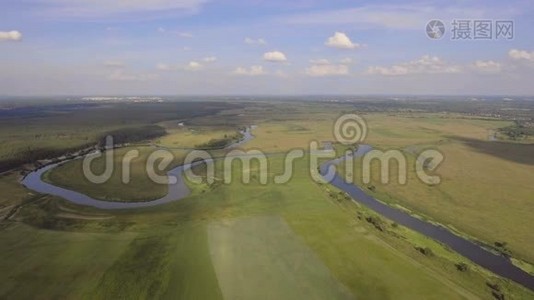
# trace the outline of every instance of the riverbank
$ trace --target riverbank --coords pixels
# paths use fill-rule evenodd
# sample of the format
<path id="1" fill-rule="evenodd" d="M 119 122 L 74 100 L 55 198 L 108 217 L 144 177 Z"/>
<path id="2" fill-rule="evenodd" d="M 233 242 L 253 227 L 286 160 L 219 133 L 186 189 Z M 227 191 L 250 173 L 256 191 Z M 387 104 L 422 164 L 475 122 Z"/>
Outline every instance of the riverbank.
<path id="1" fill-rule="evenodd" d="M 437 241 L 444 244 L 468 259 L 498 275 L 516 282 L 533 291 L 534 291 L 534 275 L 530 274 L 517 266 L 508 258 L 494 253 L 467 239 L 454 233 L 447 228 L 418 218 L 413 216 L 407 212 L 390 206 L 376 199 L 369 195 L 363 190 L 355 185 L 346 182 L 337 172 L 330 184 L 340 189 L 352 197 L 353 201 L 363 204 L 379 214 L 396 223 L 416 231 Z M 372 150 L 372 147 L 368 145 L 360 145 L 353 155 L 354 158 L 359 157 Z M 320 166 L 321 175 L 327 174 L 328 167 L 333 164 L 337 164 L 343 160 L 337 159 L 325 163 Z"/>

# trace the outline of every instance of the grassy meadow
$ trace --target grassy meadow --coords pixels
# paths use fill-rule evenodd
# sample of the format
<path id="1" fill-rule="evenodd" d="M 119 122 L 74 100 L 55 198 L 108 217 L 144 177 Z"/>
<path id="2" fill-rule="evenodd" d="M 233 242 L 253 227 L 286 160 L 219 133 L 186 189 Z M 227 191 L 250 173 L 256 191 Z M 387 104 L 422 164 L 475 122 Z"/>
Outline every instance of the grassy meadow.
<path id="1" fill-rule="evenodd" d="M 278 294 L 287 299 L 295 299 L 311 288 L 317 298 L 357 298 L 364 295 L 366 299 L 483 299 L 492 294 L 485 282 L 497 283 L 507 296 L 520 299 L 530 295 L 527 291 L 483 272 L 471 265 L 468 272 L 457 271 L 454 265 L 462 259 L 441 246 L 406 229 L 396 227 L 384 220 L 386 230 L 379 230 L 364 218 L 369 212 L 336 194 L 325 185 L 314 183 L 307 173 L 304 160 L 296 164 L 297 171 L 291 184 L 281 185 L 241 184 L 239 169 L 235 169 L 236 180 L 230 185 L 219 184 L 208 189 L 203 185 L 192 185 L 193 193 L 189 198 L 163 206 L 133 211 L 105 212 L 89 208 L 80 208 L 56 199 L 48 198 L 25 206 L 0 234 L 3 241 L 0 251 L 18 259 L 0 262 L 3 270 L 17 270 L 3 274 L 2 282 L 12 282 L 0 287 L 2 297 L 17 298 L 24 297 L 28 291 L 16 285 L 29 276 L 44 298 L 134 297 L 139 298 L 231 298 L 238 294 L 261 299 L 271 299 Z M 407 239 L 413 240 L 423 246 L 435 249 L 432 256 L 422 255 Z M 282 172 L 282 159 L 272 159 L 268 165 L 273 175 Z M 25 261 L 25 268 L 16 269 L 12 261 Z M 91 265 L 91 280 L 86 279 L 88 265 Z M 16 250 L 23 244 L 31 245 L 21 252 Z M 52 280 L 64 276 L 70 279 L 66 282 Z M 302 285 L 317 282 L 313 287 Z M 16 280 L 7 280 L 16 274 Z M 45 210 L 46 216 L 39 216 Z"/>
<path id="2" fill-rule="evenodd" d="M 310 176 L 307 157 L 295 161 L 293 178 L 286 184 L 273 184 L 273 177 L 284 172 L 284 156 L 271 155 L 268 164 L 268 185 L 259 184 L 257 163 L 250 166 L 252 183 L 242 184 L 239 163 L 234 164 L 232 184 L 221 182 L 222 162 L 218 161 L 215 184 L 187 182 L 193 193 L 185 199 L 156 207 L 131 210 L 108 211 L 76 205 L 54 197 L 35 194 L 19 185 L 16 171 L 2 174 L 0 178 L 1 196 L 0 253 L 9 258 L 0 261 L 0 298 L 23 299 L 37 295 L 43 299 L 107 299 L 111 298 L 164 299 L 299 299 L 303 297 L 317 299 L 490 299 L 503 295 L 507 299 L 534 299 L 534 293 L 490 273 L 436 242 L 377 215 L 328 185 L 314 182 Z M 132 181 L 127 185 L 122 185 L 120 167 L 106 183 L 96 186 L 84 179 L 80 161 L 71 161 L 45 174 L 44 180 L 102 199 L 113 201 L 141 201 L 158 198 L 166 193 L 166 186 L 152 183 L 144 172 L 147 157 L 155 149 L 154 144 L 172 148 L 192 147 L 233 134 L 242 126 L 257 125 L 252 134 L 256 137 L 243 148 L 278 153 L 297 148 L 307 150 L 310 141 L 332 141 L 333 120 L 344 112 L 361 114 L 367 121 L 369 133 L 365 142 L 379 149 L 402 149 L 411 163 L 420 149 L 435 148 L 444 153 L 445 161 L 436 172 L 442 177 L 442 185 L 430 187 L 417 180 L 411 169 L 407 185 L 372 183 L 376 188 L 372 194 L 383 201 L 404 207 L 490 244 L 496 241 L 505 242 L 514 257 L 530 261 L 533 237 L 528 231 L 529 216 L 534 212 L 528 183 L 532 181 L 531 145 L 488 140 L 488 131 L 511 125 L 509 121 L 474 117 L 459 113 L 382 111 L 379 103 L 363 107 L 351 104 L 313 103 L 263 103 L 212 104 L 199 116 L 184 117 L 178 108 L 151 108 L 162 113 L 140 119 L 139 124 L 155 124 L 165 129 L 165 135 L 115 150 L 116 168 L 127 151 L 138 150 L 141 155 L 132 161 Z M 97 132 L 107 132 L 135 122 L 105 125 Z M 186 152 L 172 149 L 175 159 L 171 167 L 181 163 Z M 103 160 L 95 160 L 94 172 L 103 171 Z M 224 155 L 225 151 L 213 151 L 214 156 Z M 358 176 L 360 168 L 358 163 L 353 171 Z"/>
<path id="3" fill-rule="evenodd" d="M 367 142 L 381 150 L 399 149 L 406 155 L 408 162 L 408 183 L 404 185 L 398 183 L 396 176 L 398 170 L 396 164 L 392 164 L 390 181 L 387 185 L 380 182 L 379 162 L 374 162 L 371 174 L 375 175 L 371 183 L 376 189 L 372 194 L 383 201 L 405 207 L 417 213 L 492 245 L 496 242 L 506 243 L 513 256 L 533 262 L 534 235 L 525 223 L 534 211 L 534 206 L 531 182 L 534 182 L 534 145 L 522 144 L 487 140 L 488 131 L 508 124 L 501 121 L 473 120 L 454 117 L 444 118 L 432 115 L 425 117 L 375 115 L 366 117 L 370 128 Z M 429 186 L 420 181 L 415 174 L 415 155 L 426 149 L 435 149 L 440 151 L 445 158 L 436 173 L 441 176 L 441 183 L 436 186 Z M 361 160 L 357 160 L 353 172 L 359 185 L 363 187 L 361 172 Z"/>
<path id="4" fill-rule="evenodd" d="M 85 177 L 83 169 L 83 159 L 78 159 L 59 166 L 45 173 L 43 178 L 48 182 L 73 190 L 81 192 L 94 198 L 109 201 L 130 202 L 134 202 L 154 200 L 162 197 L 167 194 L 167 184 L 160 184 L 151 180 L 146 170 L 147 161 L 149 156 L 156 150 L 154 147 L 134 147 L 117 148 L 113 150 L 113 172 L 109 180 L 101 184 L 96 184 L 91 182 Z M 98 176 L 104 172 L 106 164 L 106 156 L 102 155 L 94 160 L 91 166 L 91 171 Z M 128 153 L 136 153 L 137 157 L 133 158 L 128 164 L 130 169 L 130 181 L 125 183 L 123 177 L 127 171 L 123 167 L 123 162 L 129 157 Z M 183 151 L 173 151 L 174 159 L 170 166 L 177 165 L 182 162 L 185 155 Z M 155 169 L 156 173 L 161 176 L 165 174 L 169 167 L 164 170 Z"/>

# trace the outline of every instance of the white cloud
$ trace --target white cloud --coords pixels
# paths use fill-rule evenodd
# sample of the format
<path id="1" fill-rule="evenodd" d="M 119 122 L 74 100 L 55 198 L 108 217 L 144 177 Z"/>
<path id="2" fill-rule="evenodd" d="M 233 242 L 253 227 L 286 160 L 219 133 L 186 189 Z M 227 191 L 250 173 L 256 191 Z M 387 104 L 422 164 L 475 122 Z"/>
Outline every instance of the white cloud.
<path id="1" fill-rule="evenodd" d="M 244 40 L 245 43 L 251 45 L 265 45 L 267 44 L 265 40 L 263 38 L 259 38 L 255 39 L 247 37 Z"/>
<path id="2" fill-rule="evenodd" d="M 204 65 L 200 63 L 195 61 L 191 61 L 184 66 L 178 65 L 173 65 L 166 63 L 158 63 L 155 68 L 159 71 L 175 71 L 179 70 L 194 71 L 201 70 L 204 66 Z"/>
<path id="3" fill-rule="evenodd" d="M 502 69 L 502 64 L 491 60 L 485 61 L 481 60 L 477 60 L 470 66 L 477 71 L 479 71 L 485 73 L 499 73 Z"/>
<path id="4" fill-rule="evenodd" d="M 166 29 L 162 27 L 158 27 L 157 30 L 159 33 L 165 33 L 166 31 Z"/>
<path id="5" fill-rule="evenodd" d="M 5 31 L 0 31 L 0 41 L 18 41 L 22 40 L 22 35 L 19 31 L 13 30 L 14 31 L 3 32 Z"/>
<path id="6" fill-rule="evenodd" d="M 286 55 L 283 53 L 279 51 L 270 51 L 272 52 L 268 52 L 264 53 L 263 58 L 265 61 L 274 62 L 283 62 L 287 61 Z"/>
<path id="7" fill-rule="evenodd" d="M 514 60 L 526 60 L 532 62 L 534 62 L 534 51 L 530 52 L 529 52 L 525 50 L 511 49 L 508 53 L 509 57 L 513 59 Z"/>
<path id="8" fill-rule="evenodd" d="M 266 74 L 266 73 L 263 68 L 263 66 L 255 65 L 249 68 L 241 67 L 236 68 L 232 73 L 236 75 L 249 76 L 257 76 Z"/>
<path id="9" fill-rule="evenodd" d="M 450 73 L 456 73 L 461 72 L 462 68 L 456 65 L 450 65 L 445 62 L 436 56 L 424 55 L 420 59 L 387 67 L 377 66 L 372 66 L 367 69 L 366 73 L 371 74 L 375 74 L 387 76 L 396 76 L 414 74 L 427 74 Z"/>
<path id="10" fill-rule="evenodd" d="M 334 36 L 329 37 L 325 43 L 326 46 L 331 47 L 342 49 L 355 49 L 360 47 L 361 46 L 357 43 L 353 43 L 350 39 L 345 33 L 339 32 L 335 32 Z"/>
<path id="11" fill-rule="evenodd" d="M 324 60 L 319 63 L 311 66 L 305 70 L 306 75 L 314 77 L 338 76 L 342 76 L 349 75 L 349 69 L 347 65 L 341 64 L 332 64 Z"/>
<path id="12" fill-rule="evenodd" d="M 188 63 L 188 65 L 184 68 L 187 70 L 191 71 L 195 71 L 199 70 L 203 68 L 203 65 L 195 61 L 192 61 Z"/>
<path id="13" fill-rule="evenodd" d="M 204 57 L 202 60 L 207 63 L 215 62 L 218 59 L 214 56 L 207 56 L 209 57 Z"/>

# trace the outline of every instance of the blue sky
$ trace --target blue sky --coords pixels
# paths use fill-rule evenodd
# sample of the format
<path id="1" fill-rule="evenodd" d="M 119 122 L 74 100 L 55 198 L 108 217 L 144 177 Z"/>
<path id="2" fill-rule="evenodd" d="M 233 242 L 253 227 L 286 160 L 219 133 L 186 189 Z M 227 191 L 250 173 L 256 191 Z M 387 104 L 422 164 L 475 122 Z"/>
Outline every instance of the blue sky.
<path id="1" fill-rule="evenodd" d="M 489 94 L 534 95 L 534 4 L 528 1 L 329 1 L 307 0 L 286 1 L 190 0 L 3 0 L 0 12 L 0 94 L 15 95 L 117 95 L 154 94 L 163 95 L 186 94 Z M 476 20 L 510 20 L 514 21 L 514 39 L 466 40 L 451 40 L 453 19 Z M 444 38 L 434 40 L 425 36 L 426 24 L 433 19 L 443 20 L 446 29 Z"/>

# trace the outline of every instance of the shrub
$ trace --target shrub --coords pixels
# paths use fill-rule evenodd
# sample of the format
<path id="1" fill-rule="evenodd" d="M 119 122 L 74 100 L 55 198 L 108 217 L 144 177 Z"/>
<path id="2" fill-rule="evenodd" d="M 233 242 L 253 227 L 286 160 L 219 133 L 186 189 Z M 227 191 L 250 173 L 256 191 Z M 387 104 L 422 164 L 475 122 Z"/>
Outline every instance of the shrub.
<path id="1" fill-rule="evenodd" d="M 460 262 L 455 265 L 458 271 L 463 272 L 469 271 L 468 270 L 468 265 L 462 262 Z"/>
<path id="2" fill-rule="evenodd" d="M 384 223 L 380 217 L 376 216 L 370 216 L 366 218 L 366 221 L 372 224 L 377 229 L 381 231 L 384 231 L 385 229 Z"/>
<path id="3" fill-rule="evenodd" d="M 434 254 L 431 248 L 427 247 L 416 247 L 417 250 L 422 254 L 429 257 L 433 256 Z"/>

